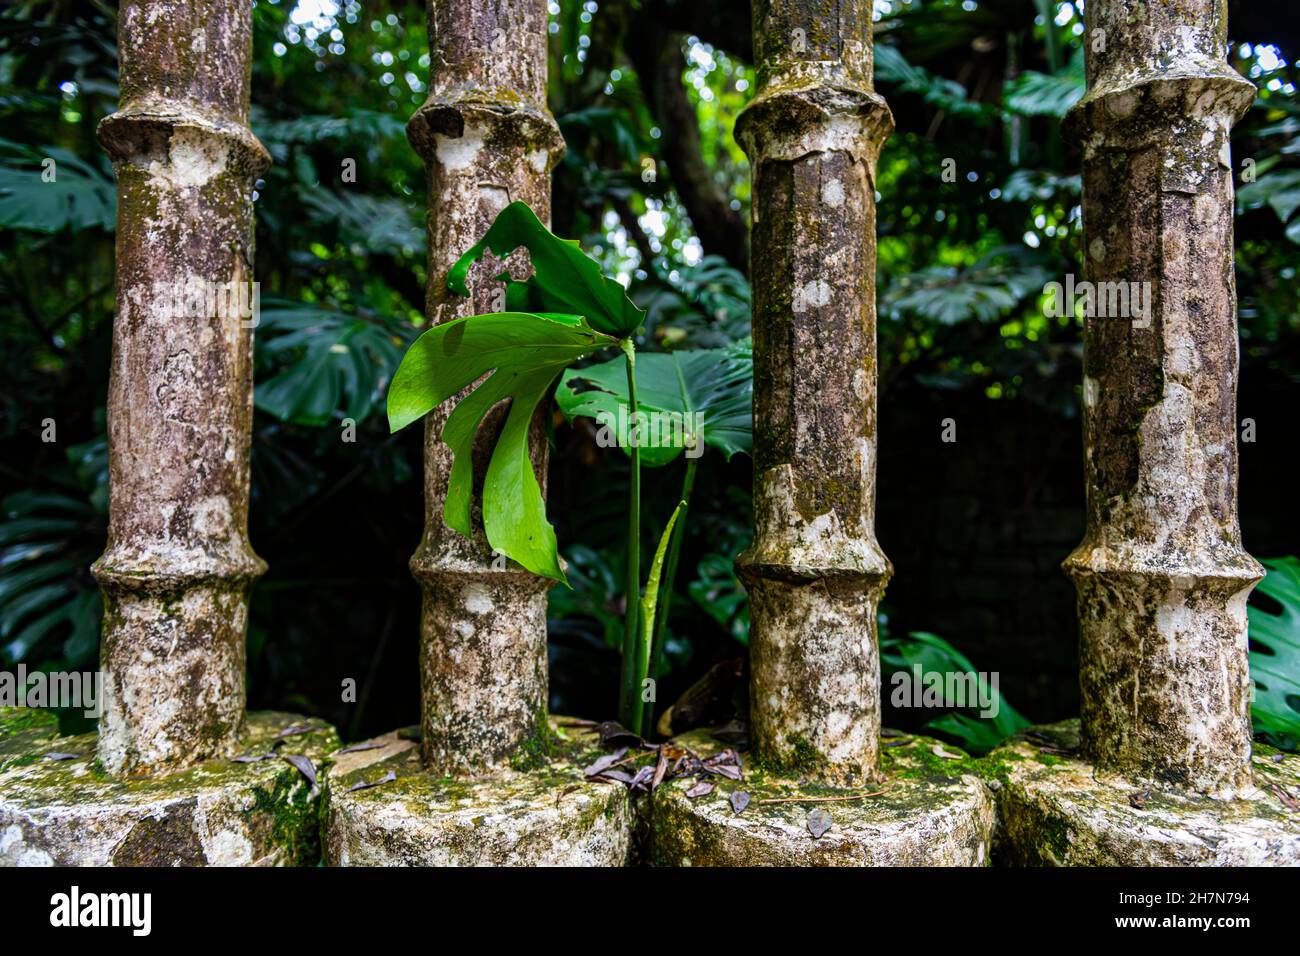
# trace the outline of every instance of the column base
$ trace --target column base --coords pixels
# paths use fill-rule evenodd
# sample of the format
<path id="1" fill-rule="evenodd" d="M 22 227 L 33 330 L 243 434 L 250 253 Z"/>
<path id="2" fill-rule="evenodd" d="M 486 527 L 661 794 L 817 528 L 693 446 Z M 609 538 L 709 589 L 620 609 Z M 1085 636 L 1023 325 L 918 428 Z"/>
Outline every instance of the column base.
<path id="1" fill-rule="evenodd" d="M 300 771 L 279 756 L 251 762 L 211 760 L 187 770 L 163 776 L 123 779 L 107 774 L 96 760 L 96 735 L 59 737 L 53 713 L 22 708 L 0 708 L 0 866 L 281 866 L 314 864 L 319 855 L 319 787 L 312 787 Z M 241 740 L 244 755 L 299 754 L 310 759 L 318 775 L 330 752 L 338 746 L 337 733 L 322 721 L 281 713 L 249 713 Z M 76 755 L 68 759 L 51 759 L 50 753 Z M 307 733 L 280 734 L 297 728 L 311 728 Z"/>
<path id="2" fill-rule="evenodd" d="M 564 727 L 551 718 L 555 744 L 535 769 L 501 769 L 470 778 L 433 775 L 422 768 L 418 743 L 392 732 L 357 746 L 370 748 L 340 755 L 328 776 L 324 824 L 325 862 L 340 866 L 623 866 L 629 861 L 632 843 L 633 815 L 627 789 L 621 784 L 587 781 L 582 769 L 602 754 L 595 735 Z"/>
<path id="3" fill-rule="evenodd" d="M 997 795 L 1000 826 L 997 848 L 998 862 L 1019 865 L 1106 866 L 1219 866 L 1300 865 L 1300 811 L 1288 810 L 1272 788 L 1278 788 L 1300 802 L 1300 755 L 1284 755 L 1256 743 L 1252 763 L 1254 787 L 1243 799 L 1226 800 L 1138 785 L 1108 774 L 1099 778 L 1092 766 L 1077 755 L 1080 723 L 1074 720 L 1028 730 L 989 756 L 1003 768 Z"/>
<path id="4" fill-rule="evenodd" d="M 993 796 L 979 776 L 976 762 L 952 746 L 925 737 L 901 736 L 882 739 L 883 782 L 856 789 L 829 788 L 767 773 L 746 761 L 741 782 L 714 776 L 715 789 L 707 795 L 694 798 L 686 796 L 695 780 L 675 780 L 660 787 L 653 795 L 651 861 L 659 866 L 980 866 L 988 863 L 993 825 Z M 723 749 L 706 731 L 694 731 L 673 741 L 704 758 Z M 831 826 L 818 838 L 809 830 L 809 814 L 820 807 L 831 815 Z M 736 790 L 749 793 L 749 804 L 737 815 L 730 799 Z M 884 790 L 882 794 L 858 800 L 836 799 Z"/>

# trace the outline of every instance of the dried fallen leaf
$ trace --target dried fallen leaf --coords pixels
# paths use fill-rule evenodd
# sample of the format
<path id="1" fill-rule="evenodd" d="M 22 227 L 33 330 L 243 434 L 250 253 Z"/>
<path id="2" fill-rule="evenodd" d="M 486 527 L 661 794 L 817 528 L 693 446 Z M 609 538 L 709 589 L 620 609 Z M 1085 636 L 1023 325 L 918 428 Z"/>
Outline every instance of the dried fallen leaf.
<path id="1" fill-rule="evenodd" d="M 807 817 L 806 826 L 814 839 L 818 839 L 829 830 L 832 824 L 832 817 L 829 811 L 819 807 L 810 812 Z"/>
<path id="2" fill-rule="evenodd" d="M 1275 784 L 1270 787 L 1271 792 L 1280 800 L 1287 809 L 1294 812 L 1300 810 L 1300 801 L 1287 792 L 1287 790 L 1279 785 Z"/>
<path id="3" fill-rule="evenodd" d="M 397 778 L 395 771 L 390 770 L 382 777 L 374 781 L 361 781 L 348 788 L 346 792 L 352 792 L 371 788 L 379 786 L 383 784 L 395 781 Z"/>
<path id="4" fill-rule="evenodd" d="M 626 754 L 629 748 L 623 747 L 613 753 L 604 755 L 598 758 L 589 766 L 584 769 L 584 774 L 588 777 L 593 777 L 602 773 L 620 761 Z"/>
<path id="5" fill-rule="evenodd" d="M 660 748 L 651 784 L 651 790 L 652 792 L 659 787 L 665 778 L 668 770 L 668 759 L 664 748 Z"/>
<path id="6" fill-rule="evenodd" d="M 604 721 L 596 727 L 602 744 L 608 745 L 629 744 L 642 744 L 642 738 L 628 730 L 616 721 Z"/>
<path id="7" fill-rule="evenodd" d="M 357 752 L 361 752 L 380 748 L 384 745 L 378 742 L 371 741 L 357 744 L 341 749 L 335 753 L 340 755 Z"/>
<path id="8" fill-rule="evenodd" d="M 629 789 L 642 789 L 649 790 L 651 781 L 653 779 L 654 769 L 651 765 L 645 765 L 639 769 L 632 779 L 629 784 Z"/>
<path id="9" fill-rule="evenodd" d="M 296 725 L 286 728 L 276 735 L 276 739 L 280 739 L 292 736 L 300 735 L 312 732 L 313 727 L 305 725 Z"/>
<path id="10" fill-rule="evenodd" d="M 730 801 L 734 814 L 738 815 L 744 811 L 750 802 L 750 794 L 745 791 L 738 790 L 733 792 L 730 797 Z"/>
<path id="11" fill-rule="evenodd" d="M 892 740 L 888 740 L 881 745 L 884 749 L 893 748 L 909 745 L 910 741 L 906 739 L 896 739 Z"/>
<path id="12" fill-rule="evenodd" d="M 742 774 L 739 767 L 732 765 L 719 765 L 711 767 L 705 767 L 709 772 L 714 773 L 732 780 L 738 781 L 742 779 Z"/>
<path id="13" fill-rule="evenodd" d="M 1131 793 L 1128 798 L 1129 805 L 1136 809 L 1141 809 L 1145 808 L 1151 796 L 1150 790 L 1144 790 Z"/>
<path id="14" fill-rule="evenodd" d="M 936 744 L 931 748 L 931 752 L 944 759 L 955 760 L 963 759 L 961 755 L 952 753 L 945 750 L 941 744 Z"/>
<path id="15" fill-rule="evenodd" d="M 632 776 L 620 770 L 608 769 L 591 779 L 602 780 L 630 785 L 633 780 Z"/>
<path id="16" fill-rule="evenodd" d="M 705 780 L 701 780 L 688 790 L 685 795 L 689 798 L 696 798 L 708 795 L 713 792 L 715 786 L 712 782 Z"/>
<path id="17" fill-rule="evenodd" d="M 80 755 L 71 753 L 59 752 L 50 752 L 45 755 L 49 760 L 62 761 L 78 759 Z"/>
<path id="18" fill-rule="evenodd" d="M 232 758 L 232 762 L 246 763 L 259 762 L 268 759 L 274 759 L 277 755 L 274 751 L 259 755 L 243 755 Z"/>
<path id="19" fill-rule="evenodd" d="M 317 785 L 317 779 L 315 769 L 311 760 L 303 754 L 281 754 L 282 758 L 298 770 L 305 778 L 314 790 Z"/>

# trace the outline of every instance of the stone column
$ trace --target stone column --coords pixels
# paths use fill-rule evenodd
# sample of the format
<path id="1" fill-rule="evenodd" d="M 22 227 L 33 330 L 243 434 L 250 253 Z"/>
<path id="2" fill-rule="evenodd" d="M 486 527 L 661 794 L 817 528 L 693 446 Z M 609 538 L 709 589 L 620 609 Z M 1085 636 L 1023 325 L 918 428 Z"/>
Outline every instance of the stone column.
<path id="1" fill-rule="evenodd" d="M 1247 662 L 1247 596 L 1264 572 L 1242 548 L 1237 513 L 1236 394 L 1238 361 L 1232 231 L 1233 190 L 1228 131 L 1253 100 L 1255 88 L 1226 64 L 1226 6 L 1218 0 L 1144 4 L 1117 0 L 1089 0 L 1086 36 L 1088 93 L 1069 117 L 1083 148 L 1084 244 L 1087 276 L 1098 294 L 1086 304 L 1083 409 L 1088 533 L 1064 564 L 1078 590 L 1083 750 L 1099 770 L 1203 792 L 1228 792 L 1249 782 L 1251 750 L 1250 691 Z"/>
<path id="2" fill-rule="evenodd" d="M 875 339 L 875 168 L 880 147 L 894 127 L 891 113 L 872 87 L 871 0 L 759 0 L 753 5 L 757 95 L 739 119 L 737 134 L 753 164 L 754 492 L 756 539 L 738 562 L 751 599 L 751 718 L 757 755 L 768 766 L 832 784 L 858 785 L 876 776 L 878 766 L 879 664 L 876 634 L 877 607 L 892 568 L 877 545 L 874 530 L 877 357 Z"/>
<path id="3" fill-rule="evenodd" d="M 244 660 L 248 589 L 265 568 L 247 541 L 251 404 L 253 236 L 252 186 L 270 159 L 247 127 L 251 61 L 251 9 L 246 0 L 176 3 L 124 0 L 119 13 L 120 109 L 101 123 L 98 137 L 115 162 L 118 187 L 117 300 L 108 406 L 111 499 L 108 547 L 93 569 L 105 601 L 101 656 L 105 697 L 98 744 L 99 760 L 112 773 L 138 774 L 180 768 L 233 751 L 245 714 Z"/>
<path id="4" fill-rule="evenodd" d="M 446 274 L 460 255 L 482 237 L 500 211 L 513 200 L 526 201 L 544 223 L 550 217 L 550 171 L 563 152 L 563 139 L 546 105 L 547 15 L 545 0 L 429 0 L 428 19 L 432 62 L 429 97 L 407 127 L 410 141 L 425 161 L 428 185 L 429 281 L 425 309 L 431 324 L 504 309 L 501 262 L 488 256 L 471 270 L 471 298 L 467 301 L 446 289 Z M 442 512 L 453 456 L 438 437 L 450 408 L 445 406 L 427 417 L 425 443 L 425 530 L 410 566 L 423 591 L 421 636 L 422 756 L 428 768 L 440 772 L 463 772 L 499 763 L 545 729 L 547 686 L 546 651 L 546 593 L 551 583 L 492 553 L 480 528 L 472 541 L 445 526 Z M 544 422 L 540 417 L 533 434 L 532 459 L 544 493 L 547 456 Z M 481 480 L 490 443 L 482 442 L 483 460 L 476 463 Z"/>

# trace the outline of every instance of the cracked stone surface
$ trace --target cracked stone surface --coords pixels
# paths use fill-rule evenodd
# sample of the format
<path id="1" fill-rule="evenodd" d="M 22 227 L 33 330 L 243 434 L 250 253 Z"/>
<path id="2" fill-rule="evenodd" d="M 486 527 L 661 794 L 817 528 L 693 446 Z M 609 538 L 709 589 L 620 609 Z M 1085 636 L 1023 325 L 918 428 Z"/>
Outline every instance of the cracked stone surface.
<path id="1" fill-rule="evenodd" d="M 252 8 L 242 0 L 214 0 L 206 4 L 126 0 L 119 17 L 121 107 L 98 127 L 98 137 L 114 162 L 117 183 L 116 308 L 108 399 L 110 513 L 107 550 L 92 568 L 105 600 L 100 661 L 105 685 L 98 755 L 110 773 L 135 774 L 179 769 L 236 751 L 245 709 L 244 661 L 248 589 L 265 568 L 248 543 L 249 455 L 252 406 L 253 183 L 270 158 L 247 127 Z"/>
<path id="2" fill-rule="evenodd" d="M 21 708 L 1 708 L 0 713 L 0 866 L 263 866 L 313 865 L 319 857 L 319 788 L 313 788 L 299 770 L 280 757 L 245 763 L 216 758 L 172 774 L 125 779 L 107 774 L 95 760 L 95 735 L 60 737 L 52 714 Z M 319 775 L 339 741 L 334 730 L 321 721 L 280 713 L 250 713 L 237 749 L 240 754 L 293 753 L 310 758 Z M 74 754 L 72 759 L 50 760 L 49 753 Z M 277 736 L 300 727 L 309 732 Z"/>
<path id="3" fill-rule="evenodd" d="M 746 763 L 742 782 L 711 776 L 717 787 L 707 796 L 692 798 L 685 796 L 695 779 L 670 781 L 657 789 L 652 802 L 650 860 L 658 866 L 977 866 L 988 864 L 993 826 L 993 801 L 979 764 L 954 747 L 924 737 L 902 736 L 883 740 L 881 780 L 865 787 L 847 788 L 828 786 L 790 775 L 770 773 Z M 705 757 L 722 749 L 705 731 L 694 731 L 673 741 Z M 808 828 L 809 814 L 819 808 L 831 815 L 831 827 L 817 839 Z M 737 790 L 750 794 L 750 803 L 740 814 L 734 813 L 731 797 Z M 881 790 L 885 793 L 855 801 L 825 800 Z M 764 803 L 764 799 L 788 801 L 793 797 L 823 801 Z"/>
<path id="4" fill-rule="evenodd" d="M 1193 793 L 1181 788 L 1146 787 L 1116 774 L 1102 774 L 1081 757 L 1042 751 L 1041 747 L 1021 737 L 990 755 L 1006 768 L 997 796 L 1000 827 L 996 851 L 999 861 L 1017 865 L 1112 866 L 1300 866 L 1300 812 L 1287 808 L 1278 791 L 1300 804 L 1300 755 L 1282 753 L 1257 743 L 1250 767 L 1250 780 L 1237 798 L 1223 799 Z M 1035 729 L 1055 744 L 1050 750 L 1076 751 L 1080 743 L 1078 720 Z"/>
<path id="5" fill-rule="evenodd" d="M 525 201 L 545 224 L 550 218 L 550 172 L 564 151 L 563 137 L 546 106 L 546 0 L 433 0 L 427 5 L 432 67 L 428 98 L 408 124 L 408 138 L 425 163 L 428 185 L 428 276 L 426 315 L 431 324 L 504 309 L 502 262 L 488 254 L 470 270 L 471 297 L 463 299 L 446 288 L 446 275 L 459 256 L 482 237 L 498 213 L 513 201 Z M 544 731 L 547 692 L 546 595 L 550 582 L 493 553 L 482 531 L 480 502 L 474 502 L 475 538 L 468 540 L 444 525 L 443 510 L 453 457 L 439 436 L 453 403 L 446 403 L 426 418 L 424 463 L 425 529 L 410 566 L 422 589 L 421 663 L 423 759 L 442 773 L 505 765 L 512 753 Z M 546 420 L 540 413 L 530 435 L 530 456 L 545 497 L 547 466 Z M 499 418 L 484 424 L 475 452 L 475 468 L 481 479 L 499 424 Z M 518 276 L 526 275 L 527 255 L 518 252 L 504 263 Z"/>
<path id="6" fill-rule="evenodd" d="M 326 863 L 341 866 L 623 866 L 629 861 L 632 845 L 633 812 L 626 788 L 620 784 L 588 782 L 581 769 L 602 753 L 593 734 L 568 729 L 552 717 L 553 735 L 545 755 L 534 755 L 529 769 L 502 768 L 468 776 L 439 775 L 423 769 L 417 744 L 393 732 L 366 743 L 380 746 L 341 755 L 328 776 L 323 825 Z M 377 784 L 363 789 L 350 789 L 360 784 Z"/>
<path id="7" fill-rule="evenodd" d="M 865 0 L 775 0 L 755 6 L 756 95 L 737 121 L 737 137 L 753 164 L 754 506 L 755 540 L 736 565 L 751 599 L 751 717 L 755 750 L 771 765 L 795 766 L 827 783 L 863 784 L 877 776 L 879 716 L 878 606 L 891 570 L 874 533 L 876 446 L 875 168 L 881 146 L 893 128 L 892 114 L 872 86 L 871 4 Z"/>
<path id="8" fill-rule="evenodd" d="M 1226 796 L 1252 786 L 1246 599 L 1264 570 L 1242 547 L 1237 508 L 1236 401 L 1238 354 L 1233 246 L 1233 178 L 1229 131 L 1255 98 L 1255 88 L 1226 64 L 1226 6 L 1217 0 L 1154 4 L 1098 0 L 1087 5 L 1087 35 L 1104 34 L 1104 45 L 1086 41 L 1088 91 L 1066 119 L 1083 152 L 1083 224 L 1087 279 L 1112 288 L 1085 320 L 1083 403 L 1087 513 L 1086 537 L 1064 564 L 1078 592 L 1083 749 L 1099 769 L 1164 786 Z M 1151 311 L 1136 317 L 1115 294 L 1121 284 L 1149 284 Z"/>

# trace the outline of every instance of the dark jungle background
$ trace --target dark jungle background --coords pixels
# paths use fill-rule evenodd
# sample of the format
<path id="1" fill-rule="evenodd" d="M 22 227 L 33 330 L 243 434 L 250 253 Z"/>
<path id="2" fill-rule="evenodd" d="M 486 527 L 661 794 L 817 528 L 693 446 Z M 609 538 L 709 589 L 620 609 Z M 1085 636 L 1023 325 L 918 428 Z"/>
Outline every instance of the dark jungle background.
<path id="1" fill-rule="evenodd" d="M 898 123 L 879 164 L 880 542 L 896 567 L 881 620 L 889 667 L 907 659 L 913 631 L 941 636 L 982 670 L 1000 672 L 1002 694 L 1029 720 L 1058 720 L 1077 712 L 1073 589 L 1057 565 L 1083 536 L 1079 319 L 1044 317 L 1043 284 L 1080 271 L 1079 156 L 1060 136 L 1060 118 L 1083 91 L 1081 0 L 876 0 L 876 80 Z M 403 126 L 425 95 L 429 61 L 422 4 L 349 0 L 257 0 L 251 125 L 276 160 L 257 188 L 257 273 L 263 300 L 257 335 L 251 540 L 271 568 L 254 591 L 248 647 L 250 706 L 320 714 L 352 739 L 418 720 L 418 591 L 406 567 L 422 527 L 419 428 L 389 436 L 383 411 L 386 382 L 423 318 L 425 177 Z M 0 668 L 83 669 L 97 660 L 99 598 L 87 568 L 104 547 L 106 496 L 105 400 L 113 306 L 114 179 L 93 130 L 116 103 L 115 5 L 94 0 L 19 1 L 0 10 Z M 753 88 L 748 0 L 551 0 L 549 100 L 569 147 L 554 179 L 553 225 L 625 279 L 649 316 L 640 348 L 721 345 L 749 334 L 748 164 L 731 131 Z M 1240 447 L 1240 507 L 1246 547 L 1262 559 L 1300 552 L 1295 455 L 1300 389 L 1300 103 L 1296 97 L 1300 20 L 1288 3 L 1229 2 L 1233 65 L 1260 86 L 1260 98 L 1232 135 L 1239 204 L 1236 232 L 1242 366 L 1238 418 L 1253 420 L 1255 435 Z M 616 710 L 624 459 L 596 446 L 591 428 L 556 421 L 549 507 L 575 587 L 551 594 L 551 709 L 604 720 Z M 730 563 L 750 537 L 749 460 L 708 454 L 701 464 L 676 591 L 661 706 L 707 675 L 707 699 L 726 717 L 746 648 L 746 602 Z M 656 541 L 680 480 L 681 461 L 646 476 L 646 547 Z M 1283 614 L 1300 634 L 1300 574 L 1295 587 L 1252 598 L 1253 614 Z M 1281 656 L 1300 718 L 1300 639 L 1292 647 L 1255 648 Z M 933 716 L 887 711 L 885 721 L 906 728 Z M 40 183 L 43 157 L 58 161 L 58 186 Z M 980 747 L 979 732 L 954 724 L 957 742 Z M 360 685 L 356 704 L 340 700 L 345 677 Z M 355 183 L 341 176 L 345 159 L 356 160 Z M 950 417 L 958 440 L 940 441 Z"/>

